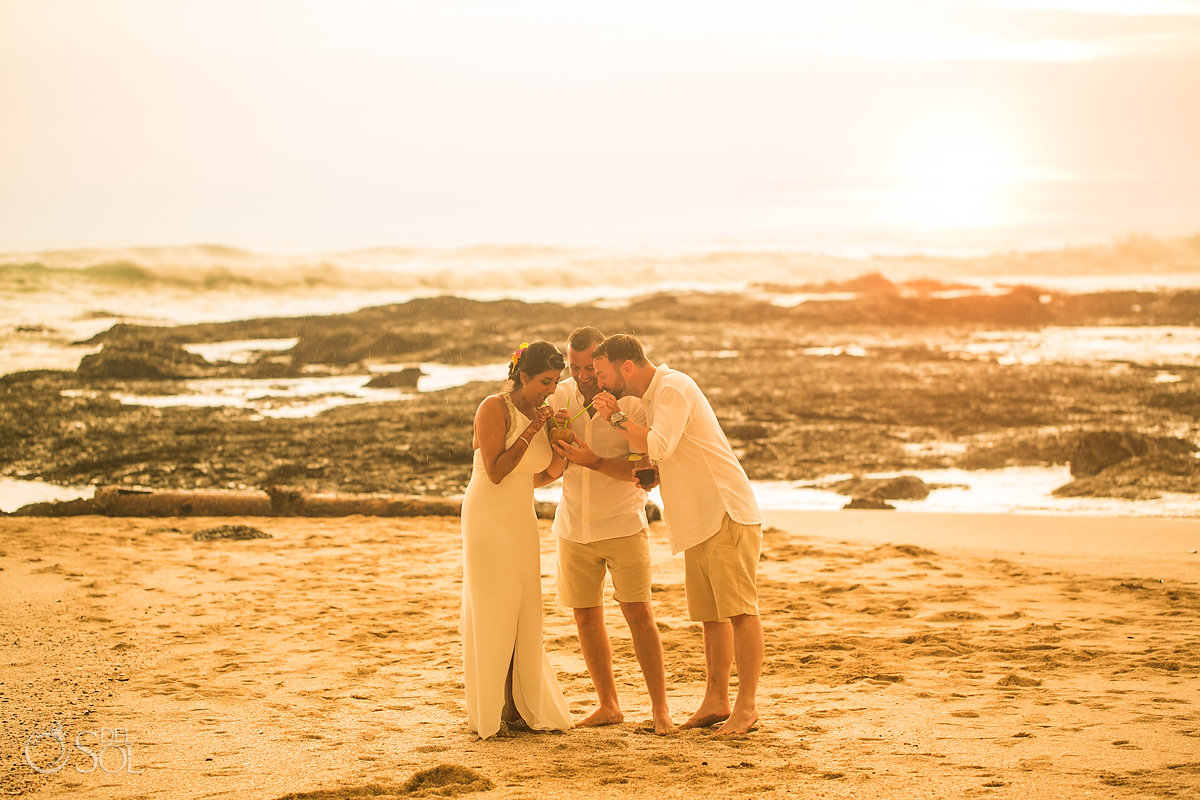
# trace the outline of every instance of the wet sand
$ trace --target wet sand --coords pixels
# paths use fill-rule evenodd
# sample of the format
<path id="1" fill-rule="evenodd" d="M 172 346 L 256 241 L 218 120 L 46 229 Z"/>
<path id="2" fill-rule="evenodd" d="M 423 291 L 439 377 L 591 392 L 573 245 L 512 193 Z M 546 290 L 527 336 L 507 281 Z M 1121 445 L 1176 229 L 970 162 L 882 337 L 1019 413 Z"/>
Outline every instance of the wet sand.
<path id="1" fill-rule="evenodd" d="M 475 797 L 546 798 L 730 796 L 864 798 L 988 797 L 1045 798 L 1196 796 L 1200 788 L 1200 559 L 1200 522 L 812 511 L 770 518 L 759 579 L 767 645 L 758 731 L 720 740 L 704 729 L 664 738 L 648 733 L 649 707 L 627 631 L 615 606 L 607 613 L 626 720 L 621 726 L 481 741 L 466 729 L 457 627 L 461 566 L 456 518 L 0 518 L 0 717 L 0 792 L 48 798 L 235 798 L 437 796 L 493 785 Z M 654 608 L 662 631 L 673 712 L 679 722 L 693 711 L 704 689 L 700 629 L 686 619 L 681 558 L 670 556 L 658 523 L 652 532 L 655 579 Z M 542 523 L 547 646 L 572 710 L 581 719 L 594 701 L 569 614 L 554 604 L 554 543 Z M 255 526 L 272 538 L 197 542 L 192 533 L 230 523 Z M 95 752 L 101 730 L 126 730 L 123 744 L 110 744 L 98 769 L 73 743 L 77 735 Z M 465 768 L 432 775 L 423 789 L 404 782 L 437 764 Z M 26 762 L 25 749 L 43 769 L 65 751 L 67 761 L 55 774 L 38 774 Z M 43 735 L 58 722 L 67 744 Z"/>

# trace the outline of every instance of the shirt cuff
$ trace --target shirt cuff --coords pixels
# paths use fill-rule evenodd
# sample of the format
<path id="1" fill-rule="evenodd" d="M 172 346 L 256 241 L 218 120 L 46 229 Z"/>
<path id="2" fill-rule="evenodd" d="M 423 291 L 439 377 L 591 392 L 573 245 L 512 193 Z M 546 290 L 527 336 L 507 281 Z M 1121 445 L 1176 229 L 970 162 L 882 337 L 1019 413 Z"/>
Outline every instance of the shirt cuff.
<path id="1" fill-rule="evenodd" d="M 647 433 L 647 455 L 653 460 L 657 462 L 667 457 L 666 444 L 662 436 L 650 429 Z"/>

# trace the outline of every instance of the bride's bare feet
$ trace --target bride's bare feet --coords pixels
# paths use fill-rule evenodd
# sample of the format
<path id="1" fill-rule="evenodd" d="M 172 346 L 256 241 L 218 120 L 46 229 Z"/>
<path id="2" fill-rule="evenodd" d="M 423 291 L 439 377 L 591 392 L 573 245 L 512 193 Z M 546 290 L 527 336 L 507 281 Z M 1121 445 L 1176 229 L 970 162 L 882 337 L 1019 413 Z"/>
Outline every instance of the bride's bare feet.
<path id="1" fill-rule="evenodd" d="M 660 736 L 670 735 L 679 733 L 679 727 L 670 719 L 669 715 L 664 714 L 660 715 L 656 714 L 653 719 L 654 733 Z"/>
<path id="2" fill-rule="evenodd" d="M 758 718 L 757 714 L 753 711 L 745 712 L 735 709 L 718 731 L 717 729 L 716 735 L 724 735 L 745 734 L 755 729 Z"/>
<path id="3" fill-rule="evenodd" d="M 576 723 L 576 727 L 595 727 L 619 724 L 623 722 L 623 714 L 619 710 L 600 708 L 584 719 Z"/>
<path id="4" fill-rule="evenodd" d="M 715 704 L 711 705 L 704 703 L 689 719 L 680 726 L 684 729 L 710 727 L 727 719 L 731 713 L 727 703 L 722 707 Z"/>

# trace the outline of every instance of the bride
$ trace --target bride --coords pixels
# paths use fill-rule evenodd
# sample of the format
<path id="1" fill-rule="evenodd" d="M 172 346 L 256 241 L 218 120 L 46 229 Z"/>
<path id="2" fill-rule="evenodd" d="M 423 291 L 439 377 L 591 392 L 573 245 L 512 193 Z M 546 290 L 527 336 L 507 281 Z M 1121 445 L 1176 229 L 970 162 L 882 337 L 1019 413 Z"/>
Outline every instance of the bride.
<path id="1" fill-rule="evenodd" d="M 509 374 L 511 389 L 483 399 L 474 417 L 473 469 L 462 507 L 464 570 L 461 626 L 465 674 L 466 705 L 469 727 L 485 739 L 497 733 L 504 723 L 523 724 L 534 730 L 566 730 L 572 726 L 570 715 L 543 645 L 539 532 L 532 490 L 553 480 L 547 468 L 552 464 L 561 472 L 561 456 L 552 449 L 545 428 L 552 411 L 543 403 L 553 394 L 566 361 L 554 345 L 541 341 L 522 345 L 512 356 Z"/>

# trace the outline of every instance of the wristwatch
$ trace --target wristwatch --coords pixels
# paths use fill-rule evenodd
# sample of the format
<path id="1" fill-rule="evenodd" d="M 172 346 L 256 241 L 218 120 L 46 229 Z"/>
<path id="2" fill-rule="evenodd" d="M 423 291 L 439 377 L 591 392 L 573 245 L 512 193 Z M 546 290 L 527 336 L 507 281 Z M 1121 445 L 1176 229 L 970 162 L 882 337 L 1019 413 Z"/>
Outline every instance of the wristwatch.
<path id="1" fill-rule="evenodd" d="M 627 419 L 627 415 L 618 409 L 609 417 L 608 421 L 610 425 L 623 431 L 625 427 L 625 422 Z"/>

